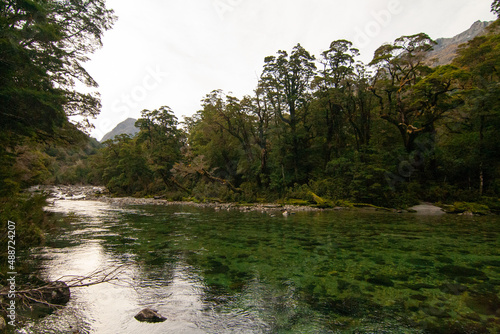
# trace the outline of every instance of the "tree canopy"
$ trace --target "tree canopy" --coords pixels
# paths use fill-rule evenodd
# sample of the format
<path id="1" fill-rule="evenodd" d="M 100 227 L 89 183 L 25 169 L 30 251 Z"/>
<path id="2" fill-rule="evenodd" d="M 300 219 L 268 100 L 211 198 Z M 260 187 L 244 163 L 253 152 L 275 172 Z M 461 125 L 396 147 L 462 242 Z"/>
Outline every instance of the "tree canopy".
<path id="1" fill-rule="evenodd" d="M 434 66 L 428 54 L 437 43 L 424 33 L 402 36 L 377 48 L 369 65 L 358 61 L 359 52 L 349 40 L 333 40 L 317 58 L 300 44 L 264 58 L 262 71 L 256 89 L 248 95 L 238 98 L 221 90 L 214 90 L 205 96 L 198 111 L 180 123 L 169 106 L 143 111 L 137 125 L 141 130 L 136 137 L 121 136 L 105 143 L 103 148 L 86 161 L 78 160 L 79 168 L 67 169 L 79 174 L 69 178 L 107 185 L 112 192 L 122 195 L 163 195 L 174 199 L 193 198 L 200 200 L 259 201 L 285 198 L 326 206 L 345 200 L 387 206 L 402 207 L 423 199 L 432 201 L 475 200 L 500 193 L 498 150 L 499 102 L 498 98 L 499 24 L 497 20 L 481 35 L 460 48 L 453 64 Z M 102 34 L 116 19 L 100 0 L 76 0 L 67 2 L 53 1 L 2 2 L 0 42 L 0 111 L 3 142 L 9 144 L 8 132 L 36 140 L 64 134 L 70 139 L 75 133 L 68 120 L 69 116 L 91 117 L 99 111 L 98 95 L 78 93 L 75 89 L 77 81 L 93 87 L 97 85 L 83 67 L 87 55 L 100 46 Z M 40 173 L 34 173 L 23 185 L 50 177 L 52 149 L 31 154 L 13 144 L 4 146 L 2 156 L 3 190 L 16 183 L 16 176 L 4 166 L 40 166 Z M 498 1 L 493 1 L 492 11 L 498 14 Z"/>
<path id="2" fill-rule="evenodd" d="M 97 93 L 81 93 L 74 89 L 77 82 L 96 88 L 97 84 L 83 67 L 88 55 L 102 45 L 102 34 L 111 27 L 116 19 L 112 10 L 106 8 L 103 0 L 46 1 L 32 0 L 23 1 L 2 1 L 0 9 L 0 115 L 2 119 L 0 130 L 23 135 L 49 135 L 66 122 L 70 116 L 82 116 L 82 126 L 88 123 L 88 117 L 95 117 L 100 111 L 100 101 Z"/>

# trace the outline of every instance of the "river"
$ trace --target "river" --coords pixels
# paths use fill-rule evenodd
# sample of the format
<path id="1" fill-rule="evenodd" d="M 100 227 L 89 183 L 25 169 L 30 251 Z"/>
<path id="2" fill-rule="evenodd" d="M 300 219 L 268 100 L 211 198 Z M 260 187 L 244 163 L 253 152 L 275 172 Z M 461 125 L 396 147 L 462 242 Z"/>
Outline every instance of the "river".
<path id="1" fill-rule="evenodd" d="M 312 212 L 298 212 L 287 217 L 261 212 L 219 211 L 187 205 L 155 206 L 119 206 L 98 201 L 58 200 L 47 209 L 67 218 L 57 232 L 49 236 L 45 246 L 34 249 L 26 260 L 36 263 L 38 274 L 51 281 L 67 275 L 84 276 L 100 270 L 109 271 L 120 267 L 117 281 L 72 289 L 69 303 L 52 314 L 29 323 L 16 333 L 450 333 L 496 333 L 500 331 L 500 220 L 498 216 L 462 217 L 451 215 L 418 215 L 356 210 Z M 160 323 L 141 323 L 133 316 L 146 306 L 156 310 L 168 319 Z"/>

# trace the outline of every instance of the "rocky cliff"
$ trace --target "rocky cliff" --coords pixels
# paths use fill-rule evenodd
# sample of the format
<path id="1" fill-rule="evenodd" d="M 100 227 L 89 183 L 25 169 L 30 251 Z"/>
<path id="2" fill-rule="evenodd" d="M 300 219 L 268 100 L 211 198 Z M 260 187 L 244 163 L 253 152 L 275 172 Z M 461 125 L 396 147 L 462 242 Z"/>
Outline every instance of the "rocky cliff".
<path id="1" fill-rule="evenodd" d="M 458 47 L 463 44 L 484 33 L 486 28 L 491 22 L 480 21 L 476 21 L 469 29 L 451 38 L 440 38 L 436 39 L 437 44 L 434 48 L 434 50 L 430 52 L 429 57 L 431 61 L 433 66 L 443 65 L 451 63 L 456 54 Z"/>

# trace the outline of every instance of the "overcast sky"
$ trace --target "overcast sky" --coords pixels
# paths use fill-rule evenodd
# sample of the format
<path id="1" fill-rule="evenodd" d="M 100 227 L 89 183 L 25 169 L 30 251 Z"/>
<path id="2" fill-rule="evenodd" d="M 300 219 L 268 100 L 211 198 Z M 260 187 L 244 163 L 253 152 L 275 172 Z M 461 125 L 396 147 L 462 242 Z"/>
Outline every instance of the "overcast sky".
<path id="1" fill-rule="evenodd" d="M 113 29 L 105 33 L 102 48 L 93 55 L 85 67 L 99 84 L 103 107 L 100 116 L 93 121 L 95 128 L 90 134 L 98 139 L 128 117 L 138 118 L 142 109 L 155 109 L 165 105 L 170 106 L 181 122 L 183 116 L 190 116 L 200 109 L 200 100 L 214 89 L 221 89 L 239 98 L 251 94 L 255 88 L 262 69 L 264 57 L 275 54 L 279 50 L 289 51 L 298 43 L 315 56 L 327 49 L 332 41 L 339 39 L 351 40 L 361 52 L 361 60 L 369 63 L 375 49 L 384 43 L 390 43 L 400 36 L 425 32 L 432 38 L 451 37 L 467 29 L 477 20 L 488 21 L 496 18 L 490 11 L 491 0 L 141 0 L 107 0 L 107 6 L 115 10 L 118 20 Z"/>

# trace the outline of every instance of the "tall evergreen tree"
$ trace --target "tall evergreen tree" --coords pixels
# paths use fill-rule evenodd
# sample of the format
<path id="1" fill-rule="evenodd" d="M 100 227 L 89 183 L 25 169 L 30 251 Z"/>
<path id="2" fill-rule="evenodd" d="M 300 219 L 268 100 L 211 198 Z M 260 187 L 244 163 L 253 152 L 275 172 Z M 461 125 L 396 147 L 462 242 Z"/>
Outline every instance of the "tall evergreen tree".
<path id="1" fill-rule="evenodd" d="M 305 181 L 307 174 L 306 158 L 309 135 L 308 121 L 309 113 L 309 104 L 311 100 L 311 82 L 316 72 L 315 58 L 299 44 L 293 48 L 290 55 L 285 51 L 279 51 L 277 56 L 266 56 L 260 86 L 265 89 L 276 117 L 285 125 L 287 140 L 283 149 L 283 154 L 282 168 L 291 166 L 292 175 L 290 181 L 297 182 Z"/>

